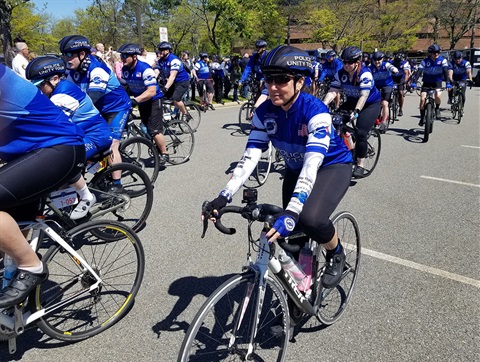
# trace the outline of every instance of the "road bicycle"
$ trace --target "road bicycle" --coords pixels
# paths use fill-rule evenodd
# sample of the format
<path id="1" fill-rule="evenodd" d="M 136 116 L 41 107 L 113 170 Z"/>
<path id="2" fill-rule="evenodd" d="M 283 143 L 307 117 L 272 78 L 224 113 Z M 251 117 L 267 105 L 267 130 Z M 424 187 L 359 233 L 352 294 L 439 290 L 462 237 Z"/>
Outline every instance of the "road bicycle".
<path id="1" fill-rule="evenodd" d="M 213 84 L 213 79 L 199 79 L 197 82 L 197 88 L 199 92 L 200 95 L 201 93 L 200 100 L 200 109 L 205 113 L 208 109 L 215 110 L 215 109 L 211 103 L 209 102 L 207 89 L 206 82 L 209 82 Z"/>
<path id="2" fill-rule="evenodd" d="M 255 104 L 260 94 L 260 81 L 253 77 L 250 77 L 248 81 L 249 91 L 249 97 L 246 103 L 242 104 L 239 111 L 239 124 L 240 132 L 246 135 L 250 135 L 251 123 L 252 119 L 255 109 Z"/>
<path id="3" fill-rule="evenodd" d="M 163 100 L 162 105 L 164 114 L 164 118 L 168 120 L 185 120 L 192 129 L 192 130 L 196 131 L 201 121 L 201 115 L 202 111 L 199 105 L 195 104 L 194 102 L 188 101 L 184 102 L 185 107 L 187 111 L 187 113 L 192 118 L 182 118 L 182 114 L 174 104 L 172 100 Z M 168 119 L 168 114 L 170 115 L 170 119 Z"/>
<path id="4" fill-rule="evenodd" d="M 163 133 L 165 140 L 168 156 L 165 160 L 172 165 L 176 165 L 184 163 L 188 161 L 192 155 L 195 143 L 194 135 L 195 131 L 190 127 L 188 123 L 182 120 L 172 119 L 164 116 L 163 120 L 164 131 Z M 143 154 L 147 152 L 149 156 L 154 154 L 153 147 L 158 152 L 157 148 L 152 139 L 145 126 L 140 121 L 137 125 L 138 118 L 134 117 L 133 113 L 128 122 L 124 136 L 125 141 L 121 141 L 123 143 L 127 142 L 130 136 L 137 136 L 142 137 L 150 143 L 148 150 L 145 150 Z M 156 165 L 153 164 L 149 172 L 152 177 L 159 172 L 155 173 Z M 126 146 L 121 145 L 119 149 L 126 150 Z M 138 155 L 138 151 L 135 151 L 134 155 Z M 156 160 L 151 161 L 156 163 Z"/>
<path id="5" fill-rule="evenodd" d="M 247 257 L 249 264 L 242 273 L 231 278 L 224 283 L 207 299 L 194 318 L 187 331 L 179 352 L 178 361 L 245 361 L 249 360 L 262 361 L 285 361 L 288 342 L 292 336 L 287 296 L 295 305 L 293 309 L 298 324 L 305 323 L 314 317 L 312 323 L 317 326 L 334 324 L 344 313 L 354 290 L 360 265 L 361 251 L 360 234 L 358 225 L 353 215 L 347 212 L 341 212 L 332 219 L 346 252 L 346 261 L 341 280 L 337 286 L 326 289 L 322 284 L 322 277 L 325 266 L 325 250 L 312 240 L 310 244 L 312 252 L 312 284 L 307 292 L 300 291 L 290 273 L 283 269 L 275 254 L 276 244 L 285 250 L 293 250 L 293 246 L 283 242 L 269 244 L 264 233 L 274 224 L 274 215 L 284 210 L 280 207 L 269 204 L 256 204 L 257 190 L 244 189 L 244 199 L 246 206 L 227 206 L 219 212 L 215 227 L 224 234 L 234 234 L 237 230 L 223 226 L 221 216 L 230 213 L 239 214 L 248 221 L 247 235 L 249 247 Z M 253 237 L 252 225 L 256 222 L 263 223 L 263 230 L 258 240 Z M 203 238 L 207 227 L 205 223 L 211 210 L 211 205 L 207 202 L 203 204 L 204 222 Z M 300 232 L 289 237 L 289 239 L 306 235 Z M 256 261 L 252 260 L 252 254 L 257 254 Z"/>
<path id="6" fill-rule="evenodd" d="M 395 84 L 394 84 L 392 88 L 391 95 L 389 101 L 389 116 L 387 120 L 387 128 L 397 120 L 398 116 L 398 112 L 400 107 L 399 104 L 399 98 L 400 96 L 398 88 L 399 85 Z"/>
<path id="7" fill-rule="evenodd" d="M 91 193 L 95 196 L 96 200 L 85 217 L 74 221 L 70 227 L 96 219 L 108 219 L 122 222 L 133 230 L 138 231 L 143 227 L 150 213 L 153 203 L 153 187 L 146 173 L 137 166 L 123 162 L 109 166 L 107 161 L 111 151 L 109 150 L 95 155 L 88 161 L 87 170 L 83 176 Z M 67 225 L 67 220 L 78 202 L 77 194 L 73 187 L 59 189 L 51 194 L 46 202 L 48 215 L 55 214 L 57 220 L 63 217 L 63 226 Z M 116 190 L 112 189 L 114 182 L 113 174 L 121 173 L 121 185 Z"/>
<path id="8" fill-rule="evenodd" d="M 354 162 L 357 160 L 355 149 L 356 135 L 356 127 L 352 123 L 350 119 L 350 112 L 343 110 L 332 112 L 332 122 L 338 134 L 344 141 L 349 150 L 351 151 Z M 378 162 L 381 150 L 381 142 L 380 131 L 373 127 L 369 132 L 367 138 L 367 153 L 365 159 L 363 168 L 365 169 L 364 177 L 369 176 L 375 168 Z"/>
<path id="9" fill-rule="evenodd" d="M 316 92 L 315 97 L 323 101 L 330 88 L 331 80 L 327 78 L 326 78 L 322 81 L 317 80 L 316 83 L 317 84 L 316 88 Z"/>
<path id="10" fill-rule="evenodd" d="M 460 124 L 464 111 L 463 97 L 462 95 L 463 89 L 465 86 L 465 84 L 460 82 L 455 82 L 451 90 L 451 105 L 452 119 L 457 119 L 457 123 Z"/>
<path id="11" fill-rule="evenodd" d="M 42 332 L 55 339 L 70 342 L 80 341 L 101 333 L 118 322 L 130 311 L 143 279 L 145 264 L 145 258 L 141 241 L 132 230 L 120 222 L 100 220 L 88 222 L 67 230 L 53 220 L 38 219 L 32 222 L 18 222 L 19 227 L 29 233 L 28 239 L 33 250 L 47 249 L 41 258 L 49 270 L 49 277 L 40 285 L 20 304 L 0 310 L 0 340 L 7 340 L 10 354 L 16 353 L 16 340 L 26 329 L 35 324 Z M 1 258 L 0 263 L 0 276 L 3 283 L 4 266 Z"/>
<path id="12" fill-rule="evenodd" d="M 436 108 L 435 101 L 435 96 L 437 89 L 435 88 L 424 88 L 420 91 L 428 93 L 427 94 L 424 106 L 425 113 L 424 118 L 424 133 L 423 142 L 425 143 L 429 141 L 430 135 L 433 131 L 433 123 L 436 118 L 435 109 Z M 437 91 L 442 91 L 446 88 L 442 88 Z"/>

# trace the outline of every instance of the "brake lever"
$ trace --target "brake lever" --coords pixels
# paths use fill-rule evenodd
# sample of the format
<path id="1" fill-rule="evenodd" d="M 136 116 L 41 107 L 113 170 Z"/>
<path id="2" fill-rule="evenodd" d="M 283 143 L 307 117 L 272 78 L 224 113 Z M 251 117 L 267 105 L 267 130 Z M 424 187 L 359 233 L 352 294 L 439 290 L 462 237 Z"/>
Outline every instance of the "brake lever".
<path id="1" fill-rule="evenodd" d="M 210 218 L 213 211 L 213 209 L 211 204 L 209 201 L 205 201 L 202 205 L 203 230 L 201 236 L 201 238 L 205 238 L 204 237 L 208 228 L 208 224 L 209 218 Z"/>

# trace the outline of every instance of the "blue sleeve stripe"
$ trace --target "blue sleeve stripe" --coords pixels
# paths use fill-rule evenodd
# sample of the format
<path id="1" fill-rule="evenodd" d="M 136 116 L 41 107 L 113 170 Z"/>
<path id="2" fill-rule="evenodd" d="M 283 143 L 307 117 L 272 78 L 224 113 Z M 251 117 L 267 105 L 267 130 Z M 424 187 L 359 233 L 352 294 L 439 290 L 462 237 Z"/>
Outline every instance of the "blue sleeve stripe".
<path id="1" fill-rule="evenodd" d="M 320 153 L 324 155 L 326 155 L 328 148 L 324 145 L 308 145 L 306 148 L 306 152 L 313 152 Z"/>

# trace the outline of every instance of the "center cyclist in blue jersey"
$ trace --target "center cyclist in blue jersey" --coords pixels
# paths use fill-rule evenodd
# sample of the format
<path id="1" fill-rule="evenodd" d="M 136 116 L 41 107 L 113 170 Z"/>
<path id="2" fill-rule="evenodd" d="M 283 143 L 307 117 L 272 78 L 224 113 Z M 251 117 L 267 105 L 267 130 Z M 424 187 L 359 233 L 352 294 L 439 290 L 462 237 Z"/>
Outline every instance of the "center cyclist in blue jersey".
<path id="1" fill-rule="evenodd" d="M 340 202 L 349 187 L 352 173 L 352 156 L 332 125 L 332 120 L 326 105 L 316 98 L 300 91 L 304 85 L 304 78 L 311 75 L 312 69 L 311 57 L 305 52 L 294 47 L 282 45 L 272 50 L 263 61 L 262 70 L 270 98 L 257 108 L 252 120 L 252 130 L 249 136 L 244 154 L 227 185 L 211 203 L 213 207 L 213 221 L 218 211 L 227 205 L 255 168 L 263 151 L 267 149 L 270 140 L 286 162 L 286 171 L 282 188 L 282 200 L 285 211 L 277 216 L 277 220 L 267 234 L 270 242 L 286 237 L 293 231 L 296 224 L 300 224 L 307 236 L 322 244 L 327 251 L 327 265 L 323 278 L 323 284 L 327 287 L 334 287 L 340 280 L 345 263 L 345 253 L 338 239 L 336 230 L 329 218 Z M 303 238 L 290 241 L 302 245 L 307 241 Z"/>
<path id="2" fill-rule="evenodd" d="M 118 50 L 121 55 L 121 59 L 123 64 L 122 71 L 122 77 L 126 82 L 132 94 L 132 103 L 138 106 L 142 123 L 146 126 L 148 132 L 154 141 L 161 155 L 160 161 L 163 166 L 168 160 L 168 155 L 165 140 L 163 134 L 163 118 L 162 100 L 163 94 L 157 82 L 155 73 L 152 67 L 146 63 L 139 60 L 137 56 L 141 54 L 138 44 L 126 43 L 121 46 Z"/>
<path id="3" fill-rule="evenodd" d="M 119 150 L 120 140 L 131 110 L 131 103 L 127 94 L 119 82 L 114 72 L 110 70 L 107 66 L 90 53 L 91 47 L 87 38 L 80 35 L 70 35 L 61 39 L 59 43 L 60 50 L 69 70 L 67 79 L 73 82 L 79 86 L 83 92 L 87 93 L 102 116 L 108 123 L 111 129 L 114 139 L 112 145 L 113 159 L 108 160 L 115 164 L 122 162 Z M 111 189 L 115 192 L 124 192 L 121 183 L 121 171 L 115 171 L 113 174 L 114 182 Z"/>
<path id="4" fill-rule="evenodd" d="M 344 66 L 341 60 L 337 58 L 337 53 L 332 50 L 328 50 L 325 55 L 325 61 L 322 66 L 322 70 L 318 78 L 319 82 L 329 81 L 327 84 L 332 84 L 330 83 L 334 80 L 336 73 Z M 338 108 L 340 104 L 340 100 L 341 96 L 339 92 L 336 97 L 335 102 L 335 108 Z"/>

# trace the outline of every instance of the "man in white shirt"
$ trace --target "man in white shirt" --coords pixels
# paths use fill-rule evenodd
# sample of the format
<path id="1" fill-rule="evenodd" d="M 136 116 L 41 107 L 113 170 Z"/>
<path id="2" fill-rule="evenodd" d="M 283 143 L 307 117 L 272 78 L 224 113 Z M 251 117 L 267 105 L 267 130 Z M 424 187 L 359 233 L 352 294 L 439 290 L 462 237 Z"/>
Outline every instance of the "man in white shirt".
<path id="1" fill-rule="evenodd" d="M 22 77 L 22 78 L 26 79 L 25 70 L 29 62 L 28 59 L 29 50 L 27 44 L 24 42 L 19 42 L 15 44 L 18 53 L 17 54 L 14 58 L 12 62 L 12 67 L 13 71 Z"/>

